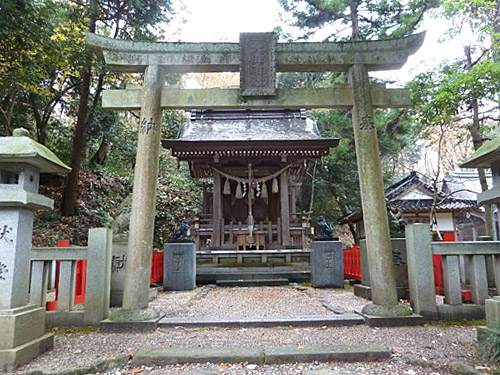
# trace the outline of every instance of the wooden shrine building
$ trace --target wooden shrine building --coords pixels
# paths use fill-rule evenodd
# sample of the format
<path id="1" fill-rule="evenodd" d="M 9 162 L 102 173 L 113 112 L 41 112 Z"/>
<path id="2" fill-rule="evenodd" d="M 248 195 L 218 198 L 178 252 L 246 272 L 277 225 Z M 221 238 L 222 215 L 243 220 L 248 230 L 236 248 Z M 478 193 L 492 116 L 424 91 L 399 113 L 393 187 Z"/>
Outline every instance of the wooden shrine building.
<path id="1" fill-rule="evenodd" d="M 305 110 L 283 109 L 239 109 L 235 110 L 197 110 L 192 112 L 190 121 L 186 122 L 178 139 L 162 141 L 163 147 L 170 149 L 179 160 L 188 162 L 191 176 L 211 183 L 203 183 L 203 214 L 193 227 L 197 250 L 254 250 L 305 249 L 307 245 L 306 232 L 309 226 L 309 216 L 296 212 L 295 202 L 297 190 L 300 186 L 300 178 L 304 175 L 308 160 L 319 160 L 338 144 L 338 139 L 325 139 L 320 136 L 315 122 L 305 116 Z"/>

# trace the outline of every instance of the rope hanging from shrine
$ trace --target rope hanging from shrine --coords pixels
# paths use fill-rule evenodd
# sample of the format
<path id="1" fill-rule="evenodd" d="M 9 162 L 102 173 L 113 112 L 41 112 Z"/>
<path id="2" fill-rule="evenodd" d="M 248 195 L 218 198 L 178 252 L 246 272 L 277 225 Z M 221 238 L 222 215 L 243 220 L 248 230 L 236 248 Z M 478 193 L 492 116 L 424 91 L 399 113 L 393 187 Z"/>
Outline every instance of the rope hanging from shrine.
<path id="1" fill-rule="evenodd" d="M 239 199 L 243 198 L 248 192 L 247 183 L 249 188 L 250 187 L 257 189 L 261 189 L 260 192 L 260 196 L 263 198 L 267 198 L 268 194 L 266 182 L 272 180 L 272 193 L 279 193 L 279 186 L 278 182 L 277 177 L 288 170 L 293 164 L 289 164 L 277 171 L 269 175 L 264 177 L 256 178 L 251 177 L 247 178 L 238 177 L 222 171 L 212 166 L 211 168 L 216 172 L 227 179 L 224 184 L 223 193 L 225 195 L 231 195 L 231 190 L 229 180 L 237 182 L 235 197 Z M 251 183 L 255 183 L 255 186 L 253 187 Z M 263 184 L 260 188 L 259 184 Z"/>

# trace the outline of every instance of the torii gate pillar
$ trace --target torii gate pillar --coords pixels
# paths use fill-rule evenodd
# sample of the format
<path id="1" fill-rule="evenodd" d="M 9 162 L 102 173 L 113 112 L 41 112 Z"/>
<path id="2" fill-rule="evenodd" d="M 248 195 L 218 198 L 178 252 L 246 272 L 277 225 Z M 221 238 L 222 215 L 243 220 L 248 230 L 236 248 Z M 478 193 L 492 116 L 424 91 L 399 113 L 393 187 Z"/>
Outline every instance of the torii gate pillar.
<path id="1" fill-rule="evenodd" d="M 160 105 L 161 99 L 161 93 L 165 80 L 165 73 L 159 65 L 149 65 L 144 72 L 143 99 L 140 118 L 138 142 L 134 178 L 132 205 L 126 268 L 126 274 L 131 276 L 125 278 L 123 301 L 123 309 L 128 310 L 147 309 L 149 300 L 149 291 L 154 231 L 154 225 L 156 205 L 156 197 L 159 163 L 159 150 L 160 146 L 162 109 Z"/>
<path id="2" fill-rule="evenodd" d="M 349 72 L 349 78 L 355 100 L 352 112 L 353 125 L 355 138 L 355 143 L 365 228 L 366 242 L 369 247 L 367 254 L 370 265 L 370 279 L 372 283 L 372 300 L 374 305 L 385 306 L 396 306 L 398 302 L 396 285 L 394 275 L 393 263 L 391 247 L 390 232 L 387 215 L 377 135 L 374 121 L 372 100 L 370 90 L 369 76 L 365 66 L 360 64 L 354 64 Z M 370 315 L 368 309 L 368 304 L 363 311 Z"/>

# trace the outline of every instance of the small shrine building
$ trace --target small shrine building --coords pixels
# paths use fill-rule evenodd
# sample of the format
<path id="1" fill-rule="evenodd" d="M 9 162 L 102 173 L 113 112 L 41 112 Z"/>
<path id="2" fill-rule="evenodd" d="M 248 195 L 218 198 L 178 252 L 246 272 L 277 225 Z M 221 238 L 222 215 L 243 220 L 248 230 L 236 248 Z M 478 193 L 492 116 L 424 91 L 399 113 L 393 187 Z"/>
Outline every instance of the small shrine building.
<path id="1" fill-rule="evenodd" d="M 197 250 L 236 250 L 305 249 L 307 245 L 307 233 L 310 219 L 307 214 L 296 212 L 296 196 L 309 160 L 319 160 L 338 145 L 339 139 L 328 139 L 321 137 L 315 122 L 307 118 L 304 110 L 286 109 L 239 109 L 235 110 L 197 110 L 191 112 L 191 119 L 184 126 L 178 138 L 162 141 L 163 147 L 172 150 L 173 156 L 188 163 L 191 176 L 202 181 L 203 192 L 203 213 L 194 225 Z"/>

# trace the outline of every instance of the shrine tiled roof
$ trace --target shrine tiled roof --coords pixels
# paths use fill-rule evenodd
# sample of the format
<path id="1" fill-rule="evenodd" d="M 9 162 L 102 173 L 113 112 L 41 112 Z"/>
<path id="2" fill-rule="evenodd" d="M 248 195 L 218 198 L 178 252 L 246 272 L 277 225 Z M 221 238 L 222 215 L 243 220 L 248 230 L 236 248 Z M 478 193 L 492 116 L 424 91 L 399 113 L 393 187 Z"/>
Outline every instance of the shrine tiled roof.
<path id="1" fill-rule="evenodd" d="M 433 199 L 421 199 L 419 200 L 395 200 L 388 203 L 389 207 L 394 210 L 412 211 L 425 210 L 431 210 L 433 203 Z M 451 198 L 446 198 L 443 200 L 438 198 L 436 205 L 436 210 L 459 210 L 477 206 L 476 200 L 459 199 Z"/>
<path id="2" fill-rule="evenodd" d="M 420 179 L 416 173 L 412 172 L 406 177 L 394 184 L 385 190 L 385 196 L 388 207 L 393 210 L 414 211 L 427 211 L 431 210 L 434 201 L 433 197 L 435 193 L 434 188 Z M 435 209 L 438 211 L 447 211 L 466 210 L 478 207 L 477 200 L 473 199 L 454 198 L 439 189 L 436 196 L 436 204 Z M 361 218 L 363 214 L 361 208 L 341 218 L 341 223 L 347 223 L 355 221 Z"/>
<path id="3" fill-rule="evenodd" d="M 324 138 L 320 135 L 315 122 L 305 116 L 305 110 L 286 109 L 240 110 L 208 110 L 192 111 L 191 121 L 185 123 L 177 139 L 169 139 L 161 141 L 163 146 L 172 150 L 172 155 L 184 160 L 188 160 L 219 157 L 288 157 L 307 159 L 319 159 L 329 153 L 331 148 L 338 145 L 339 139 Z"/>
<path id="4" fill-rule="evenodd" d="M 254 141 L 285 140 L 289 141 L 298 140 L 325 140 L 319 133 L 315 122 L 307 118 L 304 110 L 287 110 L 214 110 L 192 111 L 191 120 L 185 124 L 177 140 L 182 141 L 198 141 L 202 142 L 217 141 Z"/>

